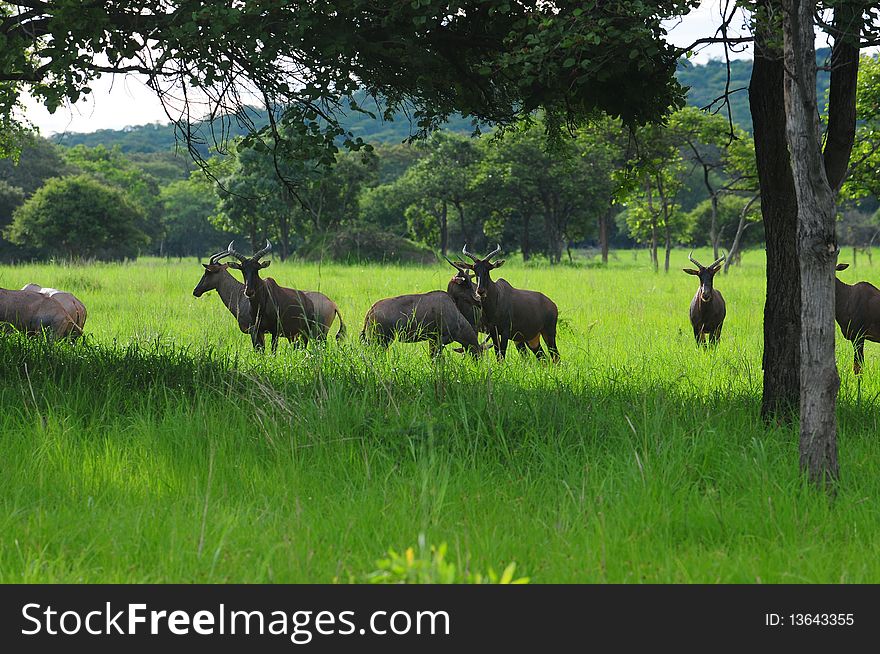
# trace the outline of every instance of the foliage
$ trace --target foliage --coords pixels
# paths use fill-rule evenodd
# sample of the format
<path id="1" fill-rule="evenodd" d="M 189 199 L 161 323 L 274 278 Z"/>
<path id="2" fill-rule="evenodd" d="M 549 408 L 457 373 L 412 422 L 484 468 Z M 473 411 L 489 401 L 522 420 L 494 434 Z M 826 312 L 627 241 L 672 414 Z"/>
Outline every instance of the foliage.
<path id="1" fill-rule="evenodd" d="M 147 235 L 151 243 L 160 243 L 163 237 L 161 225 L 161 210 L 158 180 L 147 173 L 122 153 L 118 147 L 110 149 L 101 144 L 92 148 L 76 146 L 62 150 L 65 161 L 70 167 L 119 190 L 127 197 L 130 204 L 138 208 L 142 219 L 137 229 Z"/>
<path id="2" fill-rule="evenodd" d="M 369 225 L 356 225 L 339 229 L 335 232 L 316 233 L 302 246 L 298 254 L 303 259 L 313 261 L 327 260 L 354 263 L 365 262 L 424 264 L 436 262 L 436 256 L 432 250 L 406 239 Z"/>
<path id="3" fill-rule="evenodd" d="M 428 547 L 424 535 L 419 534 L 418 554 L 412 546 L 399 555 L 394 549 L 388 549 L 388 556 L 376 562 L 376 570 L 366 575 L 364 579 L 367 583 L 376 584 L 529 584 L 529 577 L 514 578 L 516 564 L 512 561 L 499 576 L 490 566 L 486 574 L 469 570 L 464 571 L 446 558 L 448 548 L 446 542 Z"/>
<path id="4" fill-rule="evenodd" d="M 449 4 L 430 0 L 376 6 L 366 0 L 335 1 L 332 11 L 312 2 L 207 4 L 199 0 L 111 2 L 84 5 L 77 0 L 48 0 L 33 7 L 3 4 L 0 116 L 8 119 L 25 88 L 51 111 L 90 93 L 89 84 L 101 72 L 142 72 L 164 93 L 181 97 L 210 97 L 210 110 L 231 109 L 235 119 L 253 130 L 254 121 L 242 99 L 256 94 L 270 104 L 274 123 L 263 130 L 276 136 L 274 125 L 297 127 L 302 140 L 334 157 L 339 139 L 349 149 L 359 149 L 364 143 L 340 124 L 341 112 L 367 113 L 372 105 L 385 119 L 410 106 L 418 131 L 431 130 L 457 112 L 481 122 L 509 125 L 543 107 L 552 133 L 560 137 L 565 126 L 604 112 L 633 124 L 661 118 L 669 107 L 683 104 L 684 92 L 674 77 L 678 50 L 665 42 L 662 20 L 687 13 L 696 0 L 668 0 L 651 4 L 638 0 L 624 0 L 585 8 L 581 2 L 512 2 L 497 0 Z M 365 87 L 371 102 L 357 102 L 354 95 Z M 185 119 L 178 127 L 189 135 Z M 193 104 L 183 114 L 196 113 Z"/>
<path id="5" fill-rule="evenodd" d="M 26 196 L 30 196 L 45 183 L 48 179 L 69 174 L 73 172 L 70 166 L 64 160 L 61 148 L 31 132 L 19 134 L 16 141 L 16 146 L 19 152 L 17 158 L 6 158 L 0 157 L 0 179 L 15 187 L 21 188 Z"/>
<path id="6" fill-rule="evenodd" d="M 86 175 L 51 179 L 15 211 L 13 222 L 5 232 L 5 237 L 13 243 L 38 249 L 46 256 L 69 259 L 117 259 L 134 257 L 147 242 L 147 236 L 138 228 L 143 222 L 143 212 L 121 192 Z"/>
<path id="7" fill-rule="evenodd" d="M 160 253 L 171 256 L 197 256 L 219 250 L 224 243 L 224 233 L 213 226 L 209 220 L 210 216 L 215 212 L 217 200 L 212 188 L 202 176 L 191 179 L 176 181 L 162 187 L 160 195 L 164 238 Z"/>
<path id="8" fill-rule="evenodd" d="M 861 56 L 857 86 L 856 110 L 859 121 L 857 128 L 855 142 L 850 160 L 852 169 L 849 179 L 845 182 L 840 195 L 845 199 L 863 198 L 867 196 L 880 197 L 880 56 Z"/>
<path id="9" fill-rule="evenodd" d="M 721 238 L 728 243 L 732 241 L 737 230 L 741 214 L 749 202 L 749 198 L 739 195 L 726 194 L 719 198 L 717 208 L 717 227 Z M 688 214 L 687 221 L 693 226 L 692 230 L 693 234 L 692 242 L 697 246 L 711 245 L 709 238 L 709 224 L 711 217 L 711 200 L 707 199 L 701 202 Z M 759 229 L 752 229 L 744 231 L 743 246 L 754 246 L 763 242 L 763 232 Z M 755 202 L 750 206 L 746 216 L 746 224 L 750 226 L 761 224 L 762 220 L 759 203 Z"/>

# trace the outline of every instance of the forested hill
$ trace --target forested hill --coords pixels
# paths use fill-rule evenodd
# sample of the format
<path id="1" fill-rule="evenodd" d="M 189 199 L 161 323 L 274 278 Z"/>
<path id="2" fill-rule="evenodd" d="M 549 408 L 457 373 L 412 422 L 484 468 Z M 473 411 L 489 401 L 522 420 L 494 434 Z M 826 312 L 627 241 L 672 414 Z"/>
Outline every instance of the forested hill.
<path id="1" fill-rule="evenodd" d="M 726 62 L 719 60 L 714 60 L 702 65 L 695 65 L 683 61 L 677 74 L 682 84 L 690 88 L 688 96 L 689 104 L 702 108 L 721 96 L 727 87 L 731 90 L 730 102 L 733 121 L 750 131 L 751 127 L 747 90 L 752 64 L 751 60 L 732 60 L 730 67 L 730 80 L 728 86 Z M 105 129 L 90 133 L 70 133 L 52 137 L 54 141 L 69 146 L 80 144 L 91 146 L 102 144 L 108 147 L 119 145 L 124 153 L 143 153 L 168 152 L 176 143 L 174 131 L 170 125 L 151 124 L 125 128 L 120 130 Z M 368 142 L 400 143 L 410 136 L 414 128 L 406 116 L 392 122 L 384 122 L 364 114 L 352 114 L 344 123 L 345 127 Z M 469 134 L 472 130 L 470 121 L 459 116 L 448 122 L 447 130 Z M 828 72 L 822 72 L 818 80 L 818 91 L 821 105 L 828 87 Z M 817 50 L 817 59 L 820 65 L 825 65 L 831 49 Z M 231 124 L 230 135 L 244 134 L 245 129 Z M 207 145 L 203 148 L 203 155 L 207 155 Z M 258 115 L 254 122 L 261 122 Z"/>
<path id="2" fill-rule="evenodd" d="M 748 98 L 748 88 L 752 65 L 752 60 L 737 59 L 730 62 L 730 81 L 727 80 L 728 70 L 727 64 L 722 60 L 712 60 L 703 65 L 694 65 L 684 60 L 679 66 L 677 77 L 683 85 L 690 88 L 688 95 L 688 103 L 701 108 L 706 107 L 724 95 L 726 87 L 730 92 L 730 107 L 733 121 L 751 132 L 751 119 Z M 817 78 L 817 89 L 820 107 L 824 105 L 825 99 L 829 84 L 829 73 L 821 70 Z M 831 52 L 830 48 L 817 49 L 817 62 L 820 67 L 828 66 Z M 726 109 L 718 102 L 713 105 L 713 109 L 720 109 L 721 114 L 726 116 Z"/>

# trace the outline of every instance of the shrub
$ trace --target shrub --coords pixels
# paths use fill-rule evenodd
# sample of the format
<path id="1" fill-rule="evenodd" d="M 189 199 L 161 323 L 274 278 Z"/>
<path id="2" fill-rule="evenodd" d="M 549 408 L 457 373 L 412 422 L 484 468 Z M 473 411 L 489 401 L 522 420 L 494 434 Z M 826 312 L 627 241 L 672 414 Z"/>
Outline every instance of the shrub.
<path id="1" fill-rule="evenodd" d="M 424 264 L 437 262 L 437 258 L 433 251 L 409 240 L 368 225 L 348 227 L 334 233 L 315 235 L 300 249 L 299 256 L 308 260 L 328 259 L 348 263 L 369 262 L 392 263 L 415 263 Z"/>
<path id="2" fill-rule="evenodd" d="M 144 220 L 141 210 L 131 204 L 122 191 L 106 185 L 86 175 L 50 179 L 14 212 L 13 223 L 5 230 L 5 236 L 13 243 L 34 248 L 42 255 L 58 258 L 116 260 L 136 256 L 140 247 L 146 245 L 148 238 L 137 226 Z"/>

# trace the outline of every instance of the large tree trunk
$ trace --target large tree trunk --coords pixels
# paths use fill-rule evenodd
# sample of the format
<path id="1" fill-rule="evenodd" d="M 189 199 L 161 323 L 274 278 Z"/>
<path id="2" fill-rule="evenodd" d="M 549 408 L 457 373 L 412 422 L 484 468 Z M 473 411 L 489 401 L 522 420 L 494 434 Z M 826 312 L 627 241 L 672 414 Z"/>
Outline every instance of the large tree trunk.
<path id="1" fill-rule="evenodd" d="M 757 167 L 762 200 L 761 206 L 766 238 L 767 276 L 767 290 L 764 311 L 763 393 L 761 413 L 765 420 L 792 419 L 800 400 L 800 345 L 801 317 L 800 271 L 797 248 L 797 203 L 787 147 L 783 84 L 784 66 L 781 54 L 770 45 L 776 35 L 772 24 L 760 19 L 756 24 L 755 55 L 749 89 L 750 106 L 753 123 Z"/>
<path id="2" fill-rule="evenodd" d="M 836 402 L 839 380 L 834 353 L 835 330 L 834 309 L 835 305 L 834 270 L 837 254 L 835 234 L 835 198 L 827 178 L 822 154 L 817 105 L 813 17 L 816 6 L 815 0 L 787 0 L 784 14 L 785 92 L 788 137 L 798 205 L 798 241 L 800 252 L 801 298 L 802 307 L 801 324 L 800 465 L 814 483 L 821 486 L 831 485 L 839 476 L 836 437 Z"/>

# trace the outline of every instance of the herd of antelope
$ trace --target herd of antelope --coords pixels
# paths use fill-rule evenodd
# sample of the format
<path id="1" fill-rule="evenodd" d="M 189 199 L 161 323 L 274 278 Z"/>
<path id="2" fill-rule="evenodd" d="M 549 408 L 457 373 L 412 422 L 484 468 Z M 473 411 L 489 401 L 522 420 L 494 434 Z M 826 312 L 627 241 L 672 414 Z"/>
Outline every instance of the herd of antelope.
<path id="1" fill-rule="evenodd" d="M 396 338 L 404 342 L 428 341 L 431 354 L 438 355 L 444 346 L 457 341 L 462 347 L 458 350 L 479 357 L 490 340 L 498 358 L 504 358 L 511 340 L 522 354 L 528 349 L 540 360 L 545 356 L 542 339 L 554 363 L 561 359 L 556 342 L 558 307 L 543 293 L 515 288 L 504 279 L 493 280 L 490 273 L 504 265 L 504 259 L 494 259 L 502 251 L 500 246 L 482 258 L 468 251 L 466 244 L 461 252 L 472 262 L 446 260 L 457 270 L 445 289 L 381 299 L 368 309 L 360 340 L 386 347 Z M 241 331 L 250 336 L 255 350 L 265 350 L 265 334 L 270 334 L 273 354 L 281 337 L 307 344 L 310 339 L 326 340 L 335 318 L 339 323 L 336 339 L 344 338 L 347 329 L 337 305 L 323 293 L 282 287 L 271 277 L 262 278 L 259 273 L 271 263 L 260 260 L 272 250 L 268 240 L 266 246 L 248 258 L 235 250 L 232 241 L 227 248 L 211 256 L 193 293 L 196 298 L 214 289 L 235 318 Z M 84 304 L 70 293 L 29 283 L 20 290 L 0 289 L 0 331 L 19 331 L 31 336 L 44 334 L 50 337 L 76 339 L 83 334 L 87 314 Z M 880 342 L 880 289 L 865 281 L 850 285 L 836 279 L 835 317 L 844 337 L 854 345 L 854 374 L 861 374 L 865 341 Z M 726 302 L 713 283 L 724 257 L 704 267 L 690 254 L 688 258 L 697 268 L 684 268 L 685 273 L 699 277 L 700 286 L 690 303 L 689 317 L 697 344 L 715 344 L 719 341 L 726 313 Z M 229 272 L 229 267 L 241 272 L 243 284 Z M 478 334 L 485 333 L 487 340 L 480 345 Z M 837 271 L 846 269 L 849 264 L 837 264 Z M 231 257 L 238 261 L 221 262 Z"/>

